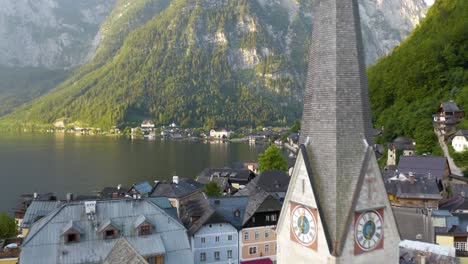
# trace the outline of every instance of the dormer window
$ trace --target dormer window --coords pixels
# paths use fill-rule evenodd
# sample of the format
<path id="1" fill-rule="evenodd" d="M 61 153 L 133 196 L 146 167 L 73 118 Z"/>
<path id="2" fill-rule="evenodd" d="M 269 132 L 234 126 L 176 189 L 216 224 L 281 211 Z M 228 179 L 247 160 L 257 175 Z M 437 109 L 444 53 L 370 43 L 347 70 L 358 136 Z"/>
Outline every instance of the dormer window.
<path id="1" fill-rule="evenodd" d="M 70 221 L 63 227 L 62 231 L 62 235 L 65 243 L 75 243 L 80 241 L 81 235 L 83 233 L 81 229 L 76 222 Z"/>
<path id="2" fill-rule="evenodd" d="M 234 215 L 237 219 L 238 218 L 240 217 L 240 212 L 237 208 L 237 210 L 235 210 Z"/>
<path id="3" fill-rule="evenodd" d="M 116 238 L 118 234 L 118 230 L 117 226 L 112 220 L 108 219 L 107 219 L 102 222 L 98 231 L 98 232 L 102 234 L 102 238 L 105 240 L 111 239 L 115 239 Z"/>
<path id="4" fill-rule="evenodd" d="M 141 215 L 139 216 L 138 216 L 134 224 L 134 226 L 137 230 L 138 235 L 140 236 L 151 235 L 153 231 L 153 225 L 149 222 L 145 216 Z"/>

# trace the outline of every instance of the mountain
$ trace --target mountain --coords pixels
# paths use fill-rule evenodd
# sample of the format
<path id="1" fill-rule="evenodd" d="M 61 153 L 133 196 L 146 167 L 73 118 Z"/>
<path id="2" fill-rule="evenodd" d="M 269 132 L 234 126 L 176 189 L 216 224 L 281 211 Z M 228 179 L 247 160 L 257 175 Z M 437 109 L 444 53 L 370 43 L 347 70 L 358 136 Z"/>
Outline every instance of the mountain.
<path id="1" fill-rule="evenodd" d="M 384 126 L 384 142 L 399 136 L 406 136 L 416 139 L 418 152 L 438 152 L 437 140 L 432 129 L 432 114 L 436 112 L 438 107 L 442 101 L 454 100 L 463 109 L 468 112 L 468 21 L 465 17 L 468 13 L 468 1 L 462 0 L 438 0 L 430 9 L 427 16 L 408 38 L 389 55 L 381 59 L 373 66 L 369 68 L 368 73 L 372 107 L 376 126 Z M 468 128 L 468 119 L 464 119 L 460 127 Z"/>
<path id="2" fill-rule="evenodd" d="M 150 117 L 160 124 L 175 121 L 184 125 L 202 126 L 280 124 L 286 124 L 298 118 L 302 110 L 301 101 L 307 66 L 307 49 L 312 27 L 312 0 L 260 0 L 254 1 L 238 0 L 232 1 L 219 0 L 119 0 L 98 33 L 100 44 L 91 60 L 66 81 L 42 97 L 18 108 L 2 121 L 20 124 L 50 124 L 61 118 L 84 125 L 106 127 L 136 123 Z M 425 6 L 423 0 L 395 0 L 385 1 L 363 0 L 360 5 L 368 64 L 388 52 L 406 36 L 424 14 Z"/>

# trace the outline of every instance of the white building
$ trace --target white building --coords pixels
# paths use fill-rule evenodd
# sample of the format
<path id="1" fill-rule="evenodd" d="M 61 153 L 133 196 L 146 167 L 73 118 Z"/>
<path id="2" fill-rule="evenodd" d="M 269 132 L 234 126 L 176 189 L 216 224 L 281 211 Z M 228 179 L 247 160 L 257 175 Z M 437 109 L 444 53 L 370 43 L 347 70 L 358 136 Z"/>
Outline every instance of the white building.
<path id="1" fill-rule="evenodd" d="M 232 131 L 229 131 L 225 129 L 219 130 L 221 131 L 215 131 L 217 130 L 213 129 L 211 130 L 210 131 L 210 137 L 217 139 L 229 139 L 232 133 Z"/>
<path id="2" fill-rule="evenodd" d="M 144 131 L 153 131 L 155 129 L 155 125 L 153 121 L 151 120 L 144 120 L 141 124 L 141 129 Z"/>
<path id="3" fill-rule="evenodd" d="M 456 152 L 461 152 L 468 149 L 468 129 L 466 130 L 460 130 L 457 132 L 452 140 L 452 145 Z"/>

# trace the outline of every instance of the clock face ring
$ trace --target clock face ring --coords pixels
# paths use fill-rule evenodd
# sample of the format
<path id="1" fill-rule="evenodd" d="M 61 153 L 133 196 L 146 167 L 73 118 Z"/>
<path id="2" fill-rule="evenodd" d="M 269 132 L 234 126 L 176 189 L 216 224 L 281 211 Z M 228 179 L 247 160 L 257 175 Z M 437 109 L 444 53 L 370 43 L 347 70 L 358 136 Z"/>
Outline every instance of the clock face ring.
<path id="1" fill-rule="evenodd" d="M 383 237 L 383 221 L 381 215 L 376 211 L 368 211 L 360 214 L 356 222 L 355 227 L 355 240 L 360 249 L 364 251 L 370 251 L 378 247 Z"/>
<path id="2" fill-rule="evenodd" d="M 291 229 L 297 241 L 301 244 L 307 246 L 311 245 L 316 240 L 317 232 L 317 222 L 313 213 L 307 208 L 303 206 L 299 205 L 292 210 L 291 215 Z"/>

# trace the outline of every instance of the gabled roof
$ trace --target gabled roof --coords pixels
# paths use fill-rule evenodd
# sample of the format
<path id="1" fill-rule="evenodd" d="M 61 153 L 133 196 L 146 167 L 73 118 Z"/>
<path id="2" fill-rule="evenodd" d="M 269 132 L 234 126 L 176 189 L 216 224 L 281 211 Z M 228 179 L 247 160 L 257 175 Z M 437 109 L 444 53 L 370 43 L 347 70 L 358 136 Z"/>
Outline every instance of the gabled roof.
<path id="1" fill-rule="evenodd" d="M 415 177 L 414 183 L 409 180 L 386 180 L 385 185 L 387 192 L 392 194 L 396 197 L 400 198 L 413 199 L 424 199 L 441 200 L 440 190 L 435 177 L 428 178 L 427 176 Z"/>
<path id="2" fill-rule="evenodd" d="M 454 136 L 461 136 L 465 138 L 467 141 L 468 139 L 468 129 L 463 129 L 465 130 L 458 130 L 455 134 Z"/>
<path id="3" fill-rule="evenodd" d="M 139 215 L 134 222 L 134 227 L 137 228 L 141 226 L 141 225 L 145 223 L 150 224 L 151 224 L 146 217 L 147 216 L 141 215 Z"/>
<path id="4" fill-rule="evenodd" d="M 235 181 L 247 182 L 256 175 L 253 172 L 247 169 L 242 169 L 220 168 L 206 168 L 198 175 L 197 180 L 199 182 L 205 184 L 211 181 L 214 181 L 215 178 L 226 178 Z"/>
<path id="5" fill-rule="evenodd" d="M 79 226 L 78 222 L 71 220 L 65 224 L 62 229 L 62 235 L 72 232 L 76 232 L 80 234 L 82 234 L 84 233 L 83 229 Z"/>
<path id="6" fill-rule="evenodd" d="M 290 180 L 290 176 L 286 173 L 282 171 L 276 170 L 268 170 L 263 172 L 248 184 L 254 184 L 254 180 L 256 185 L 257 186 L 267 192 L 273 193 L 278 192 L 287 192 Z"/>
<path id="7" fill-rule="evenodd" d="M 27 228 L 31 227 L 33 223 L 44 217 L 57 208 L 61 206 L 62 202 L 58 201 L 52 201 L 34 200 L 28 208 L 25 214 L 22 222 L 20 227 L 23 228 Z"/>
<path id="8" fill-rule="evenodd" d="M 153 189 L 151 185 L 150 185 L 148 181 L 146 181 L 136 184 L 134 184 L 132 188 L 142 195 L 151 193 L 152 189 Z"/>
<path id="9" fill-rule="evenodd" d="M 180 198 L 189 195 L 202 189 L 204 185 L 191 179 L 184 178 L 180 178 L 177 184 L 173 182 L 166 183 L 162 182 L 157 183 L 151 195 L 153 197 L 161 197 L 176 198 Z"/>
<path id="10" fill-rule="evenodd" d="M 105 220 L 100 224 L 100 225 L 98 229 L 98 232 L 102 232 L 107 229 L 110 228 L 116 229 L 117 230 L 119 229 L 117 225 L 109 218 Z"/>
<path id="11" fill-rule="evenodd" d="M 249 201 L 248 197 L 240 196 L 232 196 L 230 197 L 215 197 L 209 198 L 210 205 L 214 208 L 216 212 L 223 216 L 231 225 L 238 229 L 238 230 L 242 228 L 245 212 Z"/>
<path id="12" fill-rule="evenodd" d="M 199 193 L 182 202 L 180 205 L 180 218 L 182 222 L 187 228 L 191 235 L 195 234 L 203 225 L 211 223 L 227 223 L 228 221 L 219 213 L 211 206 L 207 198 L 203 193 Z"/>
<path id="13" fill-rule="evenodd" d="M 461 112 L 464 110 L 461 110 L 455 102 L 445 102 L 441 103 L 441 108 L 446 112 Z"/>
<path id="14" fill-rule="evenodd" d="M 235 194 L 235 196 L 244 196 L 248 197 L 248 203 L 245 212 L 243 220 L 243 225 L 247 223 L 252 216 L 256 213 L 261 212 L 266 212 L 281 211 L 282 206 L 281 202 L 268 192 L 265 191 L 258 187 L 254 184 L 250 184 Z"/>
<path id="15" fill-rule="evenodd" d="M 128 242 L 125 238 L 120 238 L 117 242 L 104 260 L 103 264 L 149 264 Z"/>
<path id="16" fill-rule="evenodd" d="M 187 231 L 181 224 L 170 216 L 162 209 L 150 202 L 143 199 L 138 200 L 130 199 L 114 199 L 96 201 L 96 212 L 91 218 L 85 214 L 83 202 L 72 202 L 64 204 L 36 223 L 32 226 L 22 246 L 21 261 L 25 263 L 45 264 L 56 263 L 59 258 L 62 263 L 99 263 L 104 260 L 119 239 L 104 239 L 102 235 L 96 231 L 96 227 L 110 218 L 120 228 L 119 232 L 140 255 L 144 257 L 155 255 L 164 255 L 164 264 L 193 263 L 193 256 L 191 252 Z M 151 235 L 139 236 L 134 224 L 139 215 L 143 215 L 152 223 L 157 223 L 157 227 Z M 83 231 L 79 242 L 67 244 L 61 238 L 62 232 L 71 226 L 77 226 Z"/>
<path id="17" fill-rule="evenodd" d="M 417 174 L 429 174 L 439 179 L 443 179 L 446 170 L 449 166 L 446 157 L 426 156 L 401 156 L 398 165 L 398 171 L 406 174 L 410 172 Z"/>

